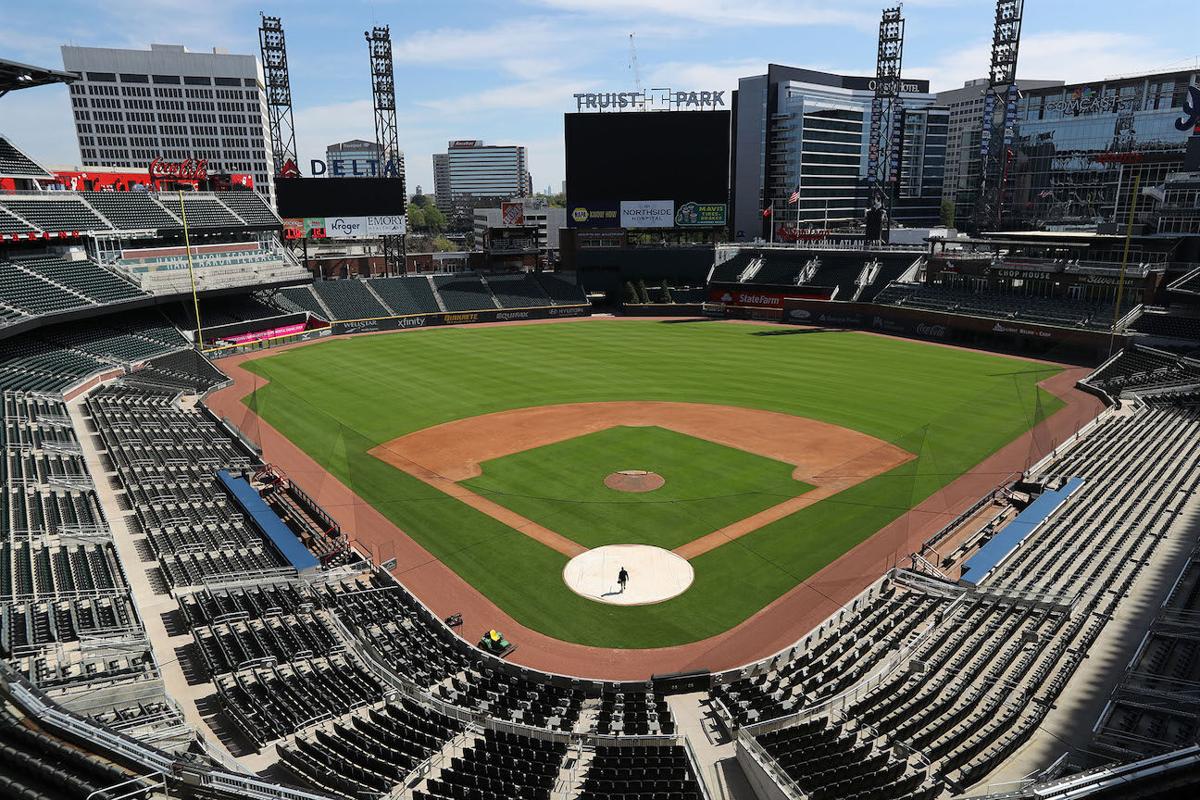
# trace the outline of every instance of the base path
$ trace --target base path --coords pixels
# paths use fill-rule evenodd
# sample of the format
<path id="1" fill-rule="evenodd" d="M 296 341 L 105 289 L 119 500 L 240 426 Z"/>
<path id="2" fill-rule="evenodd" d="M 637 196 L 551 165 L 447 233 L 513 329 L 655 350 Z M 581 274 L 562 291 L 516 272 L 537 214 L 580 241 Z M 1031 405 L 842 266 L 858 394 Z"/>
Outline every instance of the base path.
<path id="1" fill-rule="evenodd" d="M 661 602 L 681 594 L 689 588 L 694 579 L 694 570 L 687 560 L 663 548 L 640 544 L 623 544 L 597 547 L 571 559 L 563 570 L 563 580 L 571 590 L 582 596 L 595 601 L 616 605 L 644 605 Z M 624 589 L 619 586 L 618 577 L 621 568 L 627 571 L 629 579 Z"/>
<path id="2" fill-rule="evenodd" d="M 266 382 L 240 366 L 245 360 L 276 355 L 283 347 L 225 358 L 216 362 L 235 382 L 209 396 L 204 402 L 220 416 L 226 417 L 263 448 L 264 459 L 281 467 L 336 518 L 351 537 L 378 561 L 396 557 L 395 571 L 406 586 L 441 618 L 460 611 L 466 623 L 456 631 L 498 628 L 520 646 L 509 660 L 532 668 L 604 680 L 644 680 L 652 674 L 699 669 L 726 670 L 769 656 L 791 645 L 889 569 L 906 559 L 921 543 L 998 484 L 1001 476 L 1021 471 L 1065 441 L 1104 408 L 1100 400 L 1073 387 L 1092 370 L 1070 366 L 1040 385 L 1066 402 L 1065 407 L 988 458 L 901 517 L 729 631 L 703 640 L 674 647 L 633 650 L 591 647 L 560 641 L 518 623 L 320 466 L 314 460 L 240 401 Z M 624 324 L 624 319 L 598 318 L 584 324 Z M 405 331 L 370 335 L 412 335 Z M 291 346 L 315 346 L 316 342 Z"/>
<path id="3" fill-rule="evenodd" d="M 814 489 L 698 538 L 676 549 L 677 554 L 690 559 L 912 460 L 913 454 L 873 436 L 829 423 L 784 413 L 733 406 L 665 401 L 626 401 L 561 404 L 517 409 L 456 420 L 404 435 L 369 450 L 370 454 L 572 558 L 583 550 L 568 538 L 511 511 L 457 482 L 480 475 L 483 462 L 620 426 L 656 426 L 793 465 L 792 478 L 813 485 Z"/>

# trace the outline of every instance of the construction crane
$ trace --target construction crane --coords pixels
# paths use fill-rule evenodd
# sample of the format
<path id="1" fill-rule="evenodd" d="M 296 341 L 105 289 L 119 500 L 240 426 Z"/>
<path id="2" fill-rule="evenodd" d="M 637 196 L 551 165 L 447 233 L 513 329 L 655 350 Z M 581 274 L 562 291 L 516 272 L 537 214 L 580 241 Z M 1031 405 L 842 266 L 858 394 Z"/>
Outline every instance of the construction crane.
<path id="1" fill-rule="evenodd" d="M 636 88 L 640 93 L 643 89 L 635 41 L 635 33 L 629 33 L 629 68 L 633 75 Z"/>

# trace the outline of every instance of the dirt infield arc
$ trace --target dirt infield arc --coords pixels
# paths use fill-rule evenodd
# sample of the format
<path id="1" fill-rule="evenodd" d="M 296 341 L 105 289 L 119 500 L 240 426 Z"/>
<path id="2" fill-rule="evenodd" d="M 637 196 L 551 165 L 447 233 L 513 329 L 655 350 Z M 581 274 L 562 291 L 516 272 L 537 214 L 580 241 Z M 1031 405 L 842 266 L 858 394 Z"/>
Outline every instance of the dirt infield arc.
<path id="1" fill-rule="evenodd" d="M 728 669 L 770 655 L 792 644 L 981 496 L 996 487 L 996 476 L 1018 472 L 1049 452 L 1098 414 L 1103 405 L 1095 398 L 1074 388 L 1076 382 L 1091 370 L 1069 367 L 1039 385 L 1065 401 L 1065 407 L 875 534 L 732 629 L 707 639 L 674 647 L 631 650 L 592 647 L 560 641 L 518 623 L 408 536 L 240 401 L 267 382 L 240 366 L 243 362 L 314 342 L 230 357 L 217 363 L 234 381 L 205 400 L 217 415 L 227 418 L 263 449 L 265 459 L 280 466 L 320 503 L 328 508 L 352 537 L 374 552 L 384 552 L 397 560 L 395 571 L 410 590 L 441 617 L 460 611 L 467 623 L 460 631 L 495 626 L 520 645 L 511 660 L 526 666 L 552 672 L 612 680 L 642 680 L 652 674 L 703 668 L 715 670 Z M 622 320 L 599 318 L 588 324 L 621 324 Z M 402 332 L 365 335 L 411 335 Z"/>
<path id="2" fill-rule="evenodd" d="M 572 558 L 586 549 L 563 536 L 473 492 L 457 482 L 480 475 L 480 463 L 619 426 L 655 426 L 794 465 L 792 477 L 816 488 L 676 548 L 677 555 L 690 559 L 913 459 L 913 455 L 877 438 L 836 425 L 782 413 L 740 407 L 680 402 L 598 402 L 565 404 L 518 409 L 457 420 L 410 433 L 372 449 L 370 454 Z"/>

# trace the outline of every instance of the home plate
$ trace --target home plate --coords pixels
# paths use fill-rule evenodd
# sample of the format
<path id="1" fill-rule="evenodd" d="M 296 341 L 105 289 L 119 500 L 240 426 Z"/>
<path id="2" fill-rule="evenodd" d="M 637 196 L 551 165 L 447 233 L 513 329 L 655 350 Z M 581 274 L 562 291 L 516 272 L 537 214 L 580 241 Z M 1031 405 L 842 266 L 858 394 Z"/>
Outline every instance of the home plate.
<path id="1" fill-rule="evenodd" d="M 595 601 L 618 605 L 641 605 L 661 602 L 682 594 L 691 584 L 694 578 L 694 571 L 689 561 L 674 553 L 655 546 L 636 544 L 605 545 L 589 550 L 571 559 L 563 570 L 564 583 L 576 593 Z M 630 576 L 623 593 L 618 582 L 618 575 L 623 567 Z"/>

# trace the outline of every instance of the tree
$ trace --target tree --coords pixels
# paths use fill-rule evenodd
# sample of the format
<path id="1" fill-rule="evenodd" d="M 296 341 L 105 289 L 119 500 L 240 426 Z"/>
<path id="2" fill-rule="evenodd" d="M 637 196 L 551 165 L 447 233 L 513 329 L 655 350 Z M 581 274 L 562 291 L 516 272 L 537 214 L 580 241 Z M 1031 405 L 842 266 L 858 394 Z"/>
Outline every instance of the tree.
<path id="1" fill-rule="evenodd" d="M 664 281 L 660 290 L 658 302 L 662 304 L 673 304 L 672 292 L 672 288 L 669 282 Z"/>
<path id="2" fill-rule="evenodd" d="M 407 210 L 408 224 L 410 230 L 414 232 L 426 230 L 428 223 L 426 214 L 422 207 L 414 203 L 409 206 Z"/>
<path id="3" fill-rule="evenodd" d="M 638 302 L 645 304 L 649 304 L 650 302 L 646 286 L 644 280 L 639 278 L 636 284 L 636 288 L 638 297 Z"/>
<path id="4" fill-rule="evenodd" d="M 450 252 L 456 249 L 455 245 L 447 238 L 443 235 L 438 235 L 431 241 L 436 252 Z"/>
<path id="5" fill-rule="evenodd" d="M 624 289 L 624 303 L 629 304 L 638 304 L 638 293 L 632 282 L 626 281 Z"/>
<path id="6" fill-rule="evenodd" d="M 447 223 L 446 217 L 436 205 L 429 203 L 423 210 L 424 217 L 426 226 L 431 233 L 439 233 L 445 230 Z"/>
<path id="7" fill-rule="evenodd" d="M 942 200 L 940 215 L 941 224 L 947 227 L 951 227 L 955 226 L 956 214 L 956 206 L 953 200 L 947 198 Z"/>

